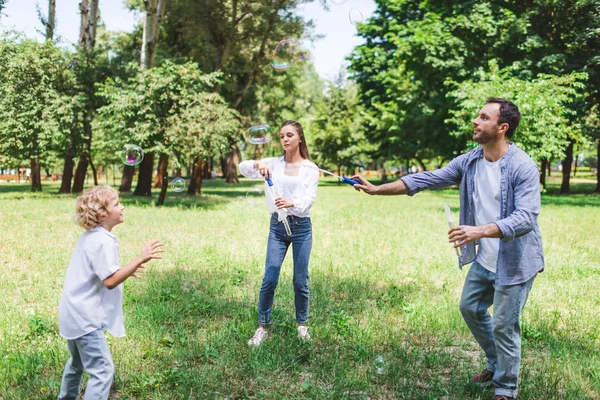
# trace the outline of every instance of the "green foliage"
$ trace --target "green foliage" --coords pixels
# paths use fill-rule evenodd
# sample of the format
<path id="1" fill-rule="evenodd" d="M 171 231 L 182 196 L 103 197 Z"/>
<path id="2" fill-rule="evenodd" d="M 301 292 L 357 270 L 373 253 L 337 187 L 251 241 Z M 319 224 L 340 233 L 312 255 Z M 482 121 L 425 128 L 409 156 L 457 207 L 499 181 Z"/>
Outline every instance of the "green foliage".
<path id="1" fill-rule="evenodd" d="M 25 160 L 37 157 L 44 157 L 70 128 L 73 118 L 71 105 L 78 100 L 72 97 L 72 89 L 75 84 L 75 76 L 70 68 L 68 55 L 51 42 L 39 43 L 29 40 L 22 41 L 2 40 L 0 44 L 0 63 L 3 67 L 0 71 L 0 153 L 15 159 Z"/>
<path id="2" fill-rule="evenodd" d="M 167 61 L 158 67 L 147 70 L 139 70 L 135 76 L 125 81 L 118 79 L 108 79 L 105 85 L 100 86 L 99 93 L 108 103 L 98 110 L 99 118 L 98 125 L 102 132 L 102 143 L 113 150 L 115 155 L 125 143 L 134 143 L 140 146 L 147 152 L 155 152 L 171 154 L 182 154 L 190 158 L 213 155 L 225 150 L 225 145 L 229 139 L 239 137 L 239 118 L 236 112 L 230 109 L 222 98 L 213 92 L 219 83 L 217 74 L 204 75 L 193 62 L 180 65 Z"/>
<path id="3" fill-rule="evenodd" d="M 337 82 L 329 84 L 328 92 L 324 99 L 318 104 L 315 123 L 314 143 L 318 162 L 326 164 L 335 165 L 337 169 L 341 167 L 353 167 L 361 164 L 361 158 L 374 149 L 368 145 L 361 122 L 361 115 L 363 108 L 360 103 L 356 84 L 349 83 L 345 85 L 340 76 Z"/>
<path id="4" fill-rule="evenodd" d="M 457 129 L 453 117 L 459 107 L 457 96 L 447 94 L 457 93 L 462 82 L 475 81 L 493 59 L 506 80 L 514 77 L 520 80 L 510 82 L 540 89 L 546 74 L 582 83 L 576 87 L 578 96 L 569 95 L 560 100 L 561 108 L 556 118 L 564 128 L 566 119 L 571 120 L 571 127 L 537 155 L 562 153 L 557 147 L 566 143 L 562 139 L 567 133 L 578 139 L 594 130 L 585 128 L 585 116 L 593 114 L 593 106 L 600 102 L 599 88 L 600 66 L 597 55 L 600 50 L 600 21 L 597 17 L 600 6 L 598 1 L 586 0 L 513 2 L 481 1 L 444 2 L 440 1 L 380 0 L 374 18 L 359 27 L 361 36 L 366 39 L 366 44 L 356 48 L 351 58 L 351 70 L 360 87 L 371 135 L 370 139 L 393 151 L 400 158 L 417 158 L 441 156 L 447 159 L 466 149 L 467 141 L 465 135 L 449 135 L 448 131 Z M 527 93 L 522 93 L 516 85 L 512 91 L 502 91 L 530 104 L 524 104 L 525 111 L 540 108 Z M 551 90 L 538 90 L 537 103 L 555 103 Z M 528 137 L 526 147 L 533 149 L 536 141 Z M 587 73 L 588 79 L 584 79 L 571 73 Z M 530 132 L 540 132 L 543 128 L 537 127 Z M 548 110 L 546 122 L 552 121 Z M 488 85 L 482 89 L 496 90 Z"/>
<path id="5" fill-rule="evenodd" d="M 471 137 L 473 133 L 471 122 L 476 116 L 488 97 L 499 97 L 511 100 L 518 106 L 522 114 L 522 119 L 511 141 L 515 142 L 535 160 L 559 158 L 564 157 L 564 150 L 570 138 L 584 140 L 580 124 L 571 120 L 577 114 L 570 106 L 576 100 L 583 97 L 587 78 L 586 73 L 574 73 L 563 76 L 539 74 L 537 78 L 524 80 L 514 76 L 514 68 L 506 68 L 500 71 L 496 61 L 490 61 L 490 72 L 479 71 L 475 78 L 458 84 L 456 89 L 447 95 L 456 100 L 456 108 L 449 111 L 452 117 L 447 120 L 450 126 L 454 126 L 453 135 L 466 138 Z M 472 146 L 478 145 L 472 142 Z"/>

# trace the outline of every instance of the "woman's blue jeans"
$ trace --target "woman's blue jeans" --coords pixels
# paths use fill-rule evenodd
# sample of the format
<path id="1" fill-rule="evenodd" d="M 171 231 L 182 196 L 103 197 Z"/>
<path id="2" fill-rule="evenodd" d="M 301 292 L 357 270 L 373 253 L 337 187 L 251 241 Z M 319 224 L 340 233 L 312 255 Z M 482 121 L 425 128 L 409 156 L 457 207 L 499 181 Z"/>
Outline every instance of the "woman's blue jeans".
<path id="1" fill-rule="evenodd" d="M 312 244 L 312 225 L 309 217 L 301 218 L 293 216 L 287 217 L 292 233 L 291 237 L 287 235 L 283 223 L 278 221 L 277 214 L 273 214 L 271 218 L 266 258 L 265 271 L 259 296 L 258 313 L 258 323 L 266 326 L 270 325 L 275 290 L 277 286 L 283 261 L 288 249 L 291 243 L 293 252 L 293 283 L 295 295 L 296 321 L 302 324 L 308 321 L 308 308 L 310 295 L 308 283 L 309 276 L 308 267 Z"/>

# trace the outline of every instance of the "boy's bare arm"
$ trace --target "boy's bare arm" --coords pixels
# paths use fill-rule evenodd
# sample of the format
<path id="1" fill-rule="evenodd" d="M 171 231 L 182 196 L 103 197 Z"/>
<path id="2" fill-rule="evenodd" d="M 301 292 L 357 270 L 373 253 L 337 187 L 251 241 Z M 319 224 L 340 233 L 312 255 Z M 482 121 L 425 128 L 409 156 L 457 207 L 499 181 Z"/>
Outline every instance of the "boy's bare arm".
<path id="1" fill-rule="evenodd" d="M 163 259 L 158 254 L 165 252 L 162 248 L 163 244 L 159 240 L 154 240 L 143 247 L 139 255 L 123 267 L 103 281 L 104 284 L 110 291 L 116 287 L 131 276 L 133 275 L 137 277 L 136 272 L 143 273 L 145 268 L 144 263 L 153 259 Z"/>

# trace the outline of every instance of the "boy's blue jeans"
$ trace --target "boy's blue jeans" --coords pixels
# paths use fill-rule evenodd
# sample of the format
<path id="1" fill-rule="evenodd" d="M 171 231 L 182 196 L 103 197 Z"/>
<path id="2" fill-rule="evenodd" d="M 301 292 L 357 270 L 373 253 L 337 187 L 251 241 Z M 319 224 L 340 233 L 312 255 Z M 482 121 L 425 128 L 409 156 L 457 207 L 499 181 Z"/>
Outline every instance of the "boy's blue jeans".
<path id="1" fill-rule="evenodd" d="M 521 312 L 526 302 L 535 277 L 521 284 L 508 286 L 495 285 L 495 274 L 486 269 L 475 261 L 468 272 L 465 282 L 460 303 L 460 310 L 466 323 L 477 341 L 485 353 L 488 361 L 487 369 L 494 373 L 493 380 L 496 395 L 502 395 L 517 398 L 521 353 L 521 329 L 520 322 Z M 487 310 L 494 305 L 493 318 Z"/>
<path id="2" fill-rule="evenodd" d="M 309 276 L 308 267 L 312 244 L 312 225 L 309 217 L 301 218 L 293 216 L 287 218 L 293 235 L 288 237 L 282 222 L 278 222 L 276 213 L 271 218 L 266 259 L 265 270 L 259 297 L 258 312 L 258 323 L 266 326 L 270 325 L 275 290 L 278 283 L 281 267 L 289 245 L 292 244 L 293 256 L 293 283 L 295 294 L 296 319 L 298 323 L 306 323 L 308 319 L 308 308 L 310 296 L 308 282 Z"/>
<path id="3" fill-rule="evenodd" d="M 82 373 L 84 370 L 91 376 L 86 387 L 84 400 L 104 400 L 108 398 L 114 374 L 114 367 L 112 359 L 103 330 L 97 330 L 73 340 L 67 340 L 68 346 L 71 356 L 66 364 L 62 380 L 59 400 L 75 400 L 79 396 Z"/>

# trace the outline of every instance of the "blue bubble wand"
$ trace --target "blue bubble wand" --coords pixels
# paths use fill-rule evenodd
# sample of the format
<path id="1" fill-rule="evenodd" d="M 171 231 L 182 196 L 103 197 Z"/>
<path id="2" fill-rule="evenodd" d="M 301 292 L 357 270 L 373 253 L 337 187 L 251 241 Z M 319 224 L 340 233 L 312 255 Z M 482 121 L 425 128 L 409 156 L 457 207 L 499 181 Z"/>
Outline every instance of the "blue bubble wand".
<path id="1" fill-rule="evenodd" d="M 344 183 L 346 183 L 352 186 L 359 184 L 361 184 L 359 181 L 353 180 L 345 176 L 340 176 L 338 175 L 323 169 L 317 168 L 320 171 L 326 174 L 328 174 L 335 177 L 339 179 Z"/>
<path id="2" fill-rule="evenodd" d="M 292 232 L 288 222 L 287 217 L 284 211 L 280 209 L 277 209 L 277 212 L 284 225 L 286 232 L 288 236 L 292 236 Z M 265 178 L 267 182 L 273 200 L 275 200 L 276 196 L 274 192 L 273 186 L 273 182 L 270 178 L 270 176 L 268 172 Z"/>

